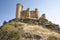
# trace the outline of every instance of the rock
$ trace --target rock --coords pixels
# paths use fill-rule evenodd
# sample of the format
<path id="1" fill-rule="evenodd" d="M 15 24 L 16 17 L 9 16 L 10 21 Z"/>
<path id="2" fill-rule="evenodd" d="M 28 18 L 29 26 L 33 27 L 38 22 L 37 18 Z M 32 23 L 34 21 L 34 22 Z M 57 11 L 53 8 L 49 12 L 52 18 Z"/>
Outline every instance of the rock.
<path id="1" fill-rule="evenodd" d="M 41 36 L 34 34 L 26 33 L 22 36 L 25 37 L 27 40 L 27 38 L 32 39 L 38 39 L 38 40 L 42 38 Z"/>
<path id="2" fill-rule="evenodd" d="M 36 39 L 41 39 L 42 37 L 38 35 L 34 35 L 32 36 Z"/>

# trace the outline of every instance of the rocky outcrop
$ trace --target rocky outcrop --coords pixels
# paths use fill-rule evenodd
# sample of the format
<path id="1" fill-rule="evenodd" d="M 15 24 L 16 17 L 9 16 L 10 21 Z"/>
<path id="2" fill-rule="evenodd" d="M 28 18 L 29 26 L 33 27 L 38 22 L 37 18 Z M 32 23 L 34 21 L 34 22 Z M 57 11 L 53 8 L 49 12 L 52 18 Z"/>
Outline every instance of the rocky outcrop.
<path id="1" fill-rule="evenodd" d="M 22 36 L 25 37 L 27 40 L 27 38 L 32 39 L 38 39 L 38 40 L 42 38 L 41 36 L 34 34 L 26 33 Z"/>

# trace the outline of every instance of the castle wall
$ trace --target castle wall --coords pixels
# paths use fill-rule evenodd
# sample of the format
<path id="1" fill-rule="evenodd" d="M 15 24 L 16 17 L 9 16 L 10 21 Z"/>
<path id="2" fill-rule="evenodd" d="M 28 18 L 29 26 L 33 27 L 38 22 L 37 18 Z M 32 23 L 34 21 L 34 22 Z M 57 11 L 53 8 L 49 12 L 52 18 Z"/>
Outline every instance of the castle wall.
<path id="1" fill-rule="evenodd" d="M 30 18 L 30 9 L 28 7 L 27 10 L 23 10 L 21 14 L 21 18 L 23 19 L 28 18 Z"/>
<path id="2" fill-rule="evenodd" d="M 30 11 L 30 18 L 35 18 L 35 12 L 34 11 Z"/>
<path id="3" fill-rule="evenodd" d="M 30 18 L 34 18 L 38 19 L 38 12 L 36 11 L 31 11 L 28 9 L 21 12 L 21 19 Z"/>
<path id="4" fill-rule="evenodd" d="M 35 11 L 30 11 L 30 16 L 31 18 L 35 18 L 38 19 L 38 10 L 36 8 Z"/>
<path id="5" fill-rule="evenodd" d="M 38 19 L 38 10 L 36 8 L 35 11 L 30 11 L 30 9 L 28 7 L 27 10 L 23 10 L 23 6 L 21 4 L 17 4 L 16 7 L 16 18 L 19 19 L 31 18 L 35 18 Z"/>
<path id="6" fill-rule="evenodd" d="M 27 16 L 26 15 L 26 11 L 22 11 L 21 14 L 21 19 L 25 19 Z"/>

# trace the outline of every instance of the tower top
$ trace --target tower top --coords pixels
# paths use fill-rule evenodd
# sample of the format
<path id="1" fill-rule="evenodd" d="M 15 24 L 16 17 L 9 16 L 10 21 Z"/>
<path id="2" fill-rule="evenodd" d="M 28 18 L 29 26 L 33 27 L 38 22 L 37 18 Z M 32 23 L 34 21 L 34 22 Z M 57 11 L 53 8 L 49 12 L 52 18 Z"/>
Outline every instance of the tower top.
<path id="1" fill-rule="evenodd" d="M 36 9 L 35 7 L 35 11 L 38 11 L 37 7 Z"/>
<path id="2" fill-rule="evenodd" d="M 19 3 L 17 3 L 16 6 L 18 6 L 19 5 L 23 7 L 23 5 Z"/>

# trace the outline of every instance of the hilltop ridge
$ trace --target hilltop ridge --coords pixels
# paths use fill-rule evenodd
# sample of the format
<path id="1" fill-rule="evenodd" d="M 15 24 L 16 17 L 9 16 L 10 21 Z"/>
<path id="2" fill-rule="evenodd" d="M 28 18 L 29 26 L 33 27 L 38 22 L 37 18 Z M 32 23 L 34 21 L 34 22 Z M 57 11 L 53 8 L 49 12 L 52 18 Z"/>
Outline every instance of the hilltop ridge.
<path id="1" fill-rule="evenodd" d="M 49 40 L 47 39 L 51 36 L 55 37 L 54 36 L 59 39 L 60 35 L 59 37 L 60 33 L 60 30 L 59 25 L 55 24 L 54 24 L 46 19 L 40 18 L 39 19 L 39 20 L 34 19 L 30 19 L 26 18 L 28 19 L 22 19 L 16 20 L 18 19 L 13 19 L 8 22 L 4 22 L 3 26 L 4 25 L 9 24 L 7 25 L 12 25 L 16 28 L 17 28 L 21 37 L 21 39 L 19 40 Z M 51 38 L 51 40 L 52 40 L 52 39 Z"/>

